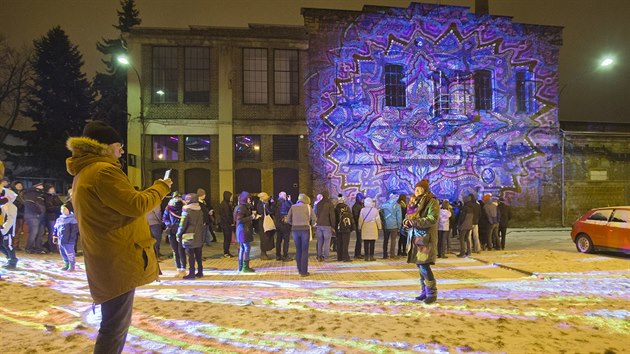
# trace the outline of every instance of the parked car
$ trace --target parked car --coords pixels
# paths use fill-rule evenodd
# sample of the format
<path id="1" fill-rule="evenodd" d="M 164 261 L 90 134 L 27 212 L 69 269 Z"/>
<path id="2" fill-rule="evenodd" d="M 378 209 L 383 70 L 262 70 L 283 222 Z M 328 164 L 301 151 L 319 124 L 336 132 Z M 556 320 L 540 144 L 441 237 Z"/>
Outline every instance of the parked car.
<path id="1" fill-rule="evenodd" d="M 578 251 L 584 253 L 591 253 L 598 250 L 603 250 L 616 251 L 630 254 L 630 206 L 619 206 L 615 207 L 596 208 L 590 210 L 579 218 L 573 225 L 571 233 L 571 237 L 574 242 Z"/>

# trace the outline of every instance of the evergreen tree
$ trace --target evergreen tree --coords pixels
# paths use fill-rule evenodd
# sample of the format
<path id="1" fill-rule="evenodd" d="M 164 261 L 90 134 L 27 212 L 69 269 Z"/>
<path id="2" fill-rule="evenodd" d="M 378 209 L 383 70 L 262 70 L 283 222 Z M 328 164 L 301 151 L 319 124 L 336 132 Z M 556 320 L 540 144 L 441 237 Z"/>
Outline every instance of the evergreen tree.
<path id="1" fill-rule="evenodd" d="M 58 25 L 52 29 L 40 39 L 34 41 L 34 53 L 31 65 L 33 70 L 33 84 L 30 89 L 27 107 L 24 114 L 33 120 L 35 130 L 26 135 L 30 154 L 28 161 L 34 169 L 34 173 L 42 177 L 51 177 L 69 180 L 70 176 L 66 173 L 65 159 L 70 155 L 65 145 L 67 137 L 80 135 L 87 119 L 91 119 L 91 109 L 93 102 L 93 94 L 89 83 L 81 69 L 83 62 L 82 56 L 75 45 L 72 45 L 67 35 Z"/>
<path id="2" fill-rule="evenodd" d="M 94 87 L 97 93 L 98 98 L 95 107 L 95 114 L 97 118 L 107 122 L 119 132 L 126 141 L 127 125 L 127 68 L 120 65 L 117 61 L 117 55 L 128 54 L 123 41 L 120 37 L 113 39 L 102 39 L 102 42 L 97 43 L 97 49 L 108 58 L 102 60 L 106 67 L 106 73 L 97 73 L 94 80 Z M 130 28 L 141 23 L 139 17 L 139 13 L 135 8 L 134 0 L 121 0 L 121 7 L 122 11 L 117 11 L 118 17 L 118 25 L 113 26 L 122 32 L 120 33 L 128 32 Z"/>

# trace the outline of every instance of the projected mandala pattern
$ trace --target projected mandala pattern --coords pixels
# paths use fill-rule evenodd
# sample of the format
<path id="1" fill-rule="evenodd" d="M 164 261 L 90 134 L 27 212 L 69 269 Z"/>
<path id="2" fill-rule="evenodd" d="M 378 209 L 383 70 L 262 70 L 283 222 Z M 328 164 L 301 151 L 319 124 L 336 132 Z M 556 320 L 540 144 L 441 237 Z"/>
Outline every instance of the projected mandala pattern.
<path id="1" fill-rule="evenodd" d="M 324 21 L 310 39 L 310 73 L 307 79 L 307 117 L 310 135 L 315 187 L 351 195 L 363 190 L 368 196 L 385 196 L 388 191 L 410 192 L 413 185 L 421 178 L 428 177 L 437 196 L 457 199 L 471 192 L 484 191 L 499 193 L 517 203 L 528 184 L 540 179 L 556 161 L 558 137 L 557 102 L 557 71 L 559 30 L 546 27 L 515 24 L 505 17 L 476 17 L 463 8 L 413 4 L 407 9 L 387 9 L 388 15 L 364 13 L 352 21 L 340 21 L 327 25 Z M 385 65 L 403 66 L 406 103 L 400 107 L 386 106 Z M 475 110 L 475 75 L 480 69 L 492 72 L 492 109 Z M 517 113 L 516 78 L 518 72 L 527 72 L 526 90 L 531 90 L 531 104 Z"/>

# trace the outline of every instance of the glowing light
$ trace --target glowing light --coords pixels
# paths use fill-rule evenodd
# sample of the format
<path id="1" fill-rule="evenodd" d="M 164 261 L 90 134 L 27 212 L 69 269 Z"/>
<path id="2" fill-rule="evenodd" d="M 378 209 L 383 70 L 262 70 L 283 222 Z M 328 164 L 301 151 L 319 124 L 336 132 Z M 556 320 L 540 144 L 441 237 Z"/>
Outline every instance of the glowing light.
<path id="1" fill-rule="evenodd" d="M 606 57 L 601 61 L 600 66 L 605 67 L 609 66 L 613 64 L 614 64 L 614 59 L 610 58 L 611 57 Z"/>
<path id="2" fill-rule="evenodd" d="M 157 157 L 158 157 L 159 161 L 160 160 L 164 159 L 164 157 L 163 153 L 159 153 Z"/>
<path id="3" fill-rule="evenodd" d="M 117 57 L 117 61 L 122 64 L 125 65 L 129 65 L 130 63 L 127 57 L 122 55 L 121 55 Z"/>
<path id="4" fill-rule="evenodd" d="M 161 96 L 162 96 L 166 93 L 162 90 L 158 90 L 157 92 L 156 90 L 156 94 L 160 95 Z"/>

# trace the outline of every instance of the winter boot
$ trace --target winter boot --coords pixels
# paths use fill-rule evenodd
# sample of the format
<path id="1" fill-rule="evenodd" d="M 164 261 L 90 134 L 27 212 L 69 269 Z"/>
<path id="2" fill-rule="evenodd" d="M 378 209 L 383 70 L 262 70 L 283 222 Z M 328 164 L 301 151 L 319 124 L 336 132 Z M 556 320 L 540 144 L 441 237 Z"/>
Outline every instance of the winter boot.
<path id="1" fill-rule="evenodd" d="M 245 260 L 244 262 L 243 260 L 243 266 L 241 272 L 244 273 L 254 273 L 255 271 L 255 270 L 249 267 L 249 260 Z"/>
<path id="2" fill-rule="evenodd" d="M 75 271 L 75 262 L 69 262 L 68 268 L 66 270 L 69 272 L 71 272 Z"/>
<path id="3" fill-rule="evenodd" d="M 190 268 L 188 273 L 187 275 L 182 278 L 184 279 L 195 279 L 195 270 L 194 268 Z"/>
<path id="4" fill-rule="evenodd" d="M 426 299 L 424 299 L 424 304 L 429 304 L 435 302 L 437 299 L 437 293 L 436 280 L 430 281 L 428 281 L 427 279 L 425 288 L 426 290 Z"/>
<path id="5" fill-rule="evenodd" d="M 417 299 L 415 300 L 421 301 L 425 300 L 427 297 L 427 293 L 425 284 L 424 279 L 421 279 L 420 282 L 421 288 L 422 290 L 420 295 L 414 298 Z"/>
<path id="6" fill-rule="evenodd" d="M 70 265 L 70 263 L 66 261 L 64 264 L 64 266 L 59 270 L 66 271 L 67 271 Z"/>

